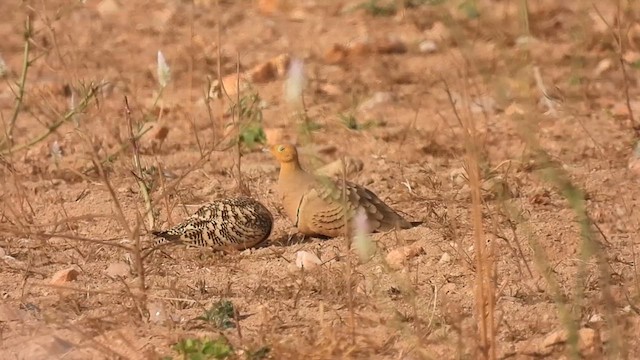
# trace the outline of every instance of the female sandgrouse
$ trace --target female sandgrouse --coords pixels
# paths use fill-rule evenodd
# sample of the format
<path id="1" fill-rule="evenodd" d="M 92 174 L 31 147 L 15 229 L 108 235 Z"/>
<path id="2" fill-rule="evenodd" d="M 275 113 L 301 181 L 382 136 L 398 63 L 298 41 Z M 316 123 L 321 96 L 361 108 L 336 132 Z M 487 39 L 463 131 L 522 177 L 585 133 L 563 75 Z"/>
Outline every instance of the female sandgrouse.
<path id="1" fill-rule="evenodd" d="M 368 189 L 347 181 L 343 189 L 343 182 L 311 174 L 302 169 L 299 162 L 297 150 L 294 145 L 272 145 L 269 150 L 280 163 L 280 171 L 277 186 L 285 212 L 301 233 L 307 235 L 319 235 L 329 237 L 336 237 L 345 234 L 345 224 L 351 225 L 351 221 L 358 210 L 364 211 L 367 221 L 368 231 L 387 231 L 398 228 L 404 229 L 412 227 L 411 223 L 406 220 L 387 205 Z"/>
<path id="2" fill-rule="evenodd" d="M 271 232 L 273 224 L 273 218 L 271 213 L 264 205 L 257 201 L 246 197 L 239 197 L 215 201 L 203 206 L 182 223 L 163 231 L 152 231 L 153 234 L 162 238 L 156 241 L 156 245 L 170 241 L 179 242 L 202 247 L 207 247 L 217 250 L 243 250 L 258 245 L 267 239 Z"/>

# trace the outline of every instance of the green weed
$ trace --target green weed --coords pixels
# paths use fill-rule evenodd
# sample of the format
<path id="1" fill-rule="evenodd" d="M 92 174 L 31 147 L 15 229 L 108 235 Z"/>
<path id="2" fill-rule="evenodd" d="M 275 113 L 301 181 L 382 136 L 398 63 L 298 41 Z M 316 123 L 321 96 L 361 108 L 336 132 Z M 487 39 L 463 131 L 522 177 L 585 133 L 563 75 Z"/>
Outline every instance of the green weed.
<path id="1" fill-rule="evenodd" d="M 190 360 L 224 359 L 233 355 L 233 349 L 224 338 L 219 338 L 214 340 L 208 339 L 200 339 L 186 338 L 174 345 L 173 349 L 181 355 L 183 359 Z"/>
<path id="2" fill-rule="evenodd" d="M 235 312 L 234 306 L 231 301 L 225 300 L 221 300 L 213 305 L 209 310 L 205 311 L 204 315 L 197 318 L 197 319 L 213 325 L 219 329 L 223 329 L 234 328 L 235 324 L 233 320 Z"/>

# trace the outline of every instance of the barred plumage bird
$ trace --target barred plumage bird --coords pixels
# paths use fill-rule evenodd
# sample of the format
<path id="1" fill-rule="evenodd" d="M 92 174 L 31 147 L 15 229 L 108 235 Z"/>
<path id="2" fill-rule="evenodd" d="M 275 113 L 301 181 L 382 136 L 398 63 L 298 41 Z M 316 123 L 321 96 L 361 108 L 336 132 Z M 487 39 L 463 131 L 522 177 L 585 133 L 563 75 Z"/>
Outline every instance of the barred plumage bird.
<path id="1" fill-rule="evenodd" d="M 269 210 L 261 203 L 253 199 L 245 197 L 239 197 L 213 201 L 197 210 L 193 215 L 187 218 L 184 222 L 164 231 L 153 231 L 152 233 L 161 238 L 156 241 L 155 245 L 171 242 L 176 242 L 203 247 L 208 247 L 214 250 L 227 250 L 231 249 L 242 250 L 258 245 L 267 239 L 271 232 L 273 224 L 273 217 Z"/>

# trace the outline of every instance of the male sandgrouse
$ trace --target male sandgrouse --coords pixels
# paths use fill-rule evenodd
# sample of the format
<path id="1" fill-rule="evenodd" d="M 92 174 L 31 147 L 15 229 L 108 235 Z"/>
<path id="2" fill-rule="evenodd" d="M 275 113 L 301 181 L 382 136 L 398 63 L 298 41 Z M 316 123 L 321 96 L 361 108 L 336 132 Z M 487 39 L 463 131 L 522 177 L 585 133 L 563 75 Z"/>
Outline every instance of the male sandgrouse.
<path id="1" fill-rule="evenodd" d="M 319 235 L 329 237 L 336 237 L 345 234 L 345 225 L 351 226 L 351 221 L 358 210 L 362 209 L 366 215 L 368 231 L 378 231 L 383 232 L 398 228 L 403 229 L 412 227 L 411 223 L 406 220 L 387 205 L 368 189 L 350 182 L 345 182 L 345 188 L 342 181 L 311 174 L 302 169 L 299 162 L 297 150 L 295 146 L 287 144 L 270 146 L 269 150 L 280 163 L 280 171 L 277 186 L 277 190 L 281 198 L 285 213 L 295 225 L 300 233 L 307 235 Z"/>
<path id="2" fill-rule="evenodd" d="M 246 197 L 238 197 L 215 201 L 203 206 L 182 223 L 163 231 L 153 231 L 152 233 L 161 238 L 156 241 L 155 245 L 172 241 L 203 247 L 208 247 L 214 250 L 243 250 L 258 245 L 267 239 L 271 233 L 273 222 L 272 214 L 264 205 L 257 201 Z"/>

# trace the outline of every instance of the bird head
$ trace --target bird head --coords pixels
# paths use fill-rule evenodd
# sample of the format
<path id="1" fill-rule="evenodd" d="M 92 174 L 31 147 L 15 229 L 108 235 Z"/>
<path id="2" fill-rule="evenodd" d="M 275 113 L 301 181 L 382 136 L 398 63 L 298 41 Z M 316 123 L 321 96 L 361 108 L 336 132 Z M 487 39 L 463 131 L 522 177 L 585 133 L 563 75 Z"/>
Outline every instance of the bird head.
<path id="1" fill-rule="evenodd" d="M 278 144 L 272 145 L 269 149 L 270 153 L 281 163 L 290 163 L 298 161 L 298 155 L 297 150 L 295 146 L 290 144 Z"/>

